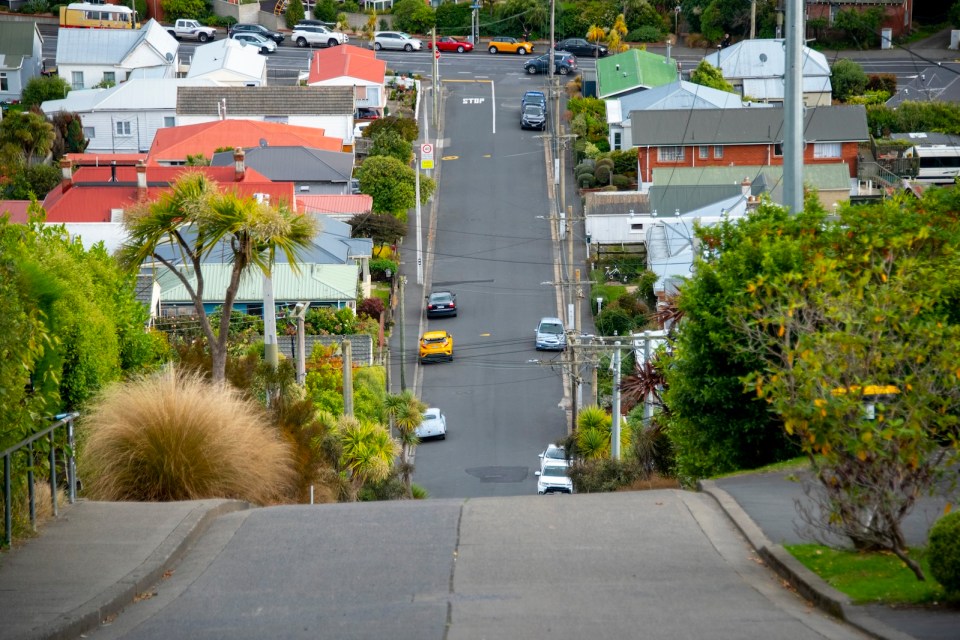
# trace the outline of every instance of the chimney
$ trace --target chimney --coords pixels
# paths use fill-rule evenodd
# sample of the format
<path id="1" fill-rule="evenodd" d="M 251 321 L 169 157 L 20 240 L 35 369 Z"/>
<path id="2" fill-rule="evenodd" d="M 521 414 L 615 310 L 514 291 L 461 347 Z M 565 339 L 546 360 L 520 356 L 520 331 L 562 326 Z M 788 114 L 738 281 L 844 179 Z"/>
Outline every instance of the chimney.
<path id="1" fill-rule="evenodd" d="M 111 162 L 111 176 L 109 182 L 117 182 L 117 172 L 116 174 L 117 166 L 116 162 L 115 160 Z"/>
<path id="2" fill-rule="evenodd" d="M 138 202 L 145 202 L 147 199 L 147 187 L 146 166 L 145 161 L 141 160 L 136 164 L 137 184 L 137 196 Z"/>
<path id="3" fill-rule="evenodd" d="M 235 176 L 235 181 L 238 182 L 243 180 L 245 175 L 245 164 L 244 160 L 245 156 L 245 152 L 241 149 L 238 148 L 234 150 Z"/>
<path id="4" fill-rule="evenodd" d="M 72 161 L 64 156 L 60 161 L 60 166 L 62 175 L 61 188 L 63 192 L 64 192 L 71 188 L 73 183 L 72 176 Z"/>
<path id="5" fill-rule="evenodd" d="M 741 184 L 741 190 L 743 198 L 749 199 L 751 195 L 751 183 L 748 177 L 745 177 Z"/>

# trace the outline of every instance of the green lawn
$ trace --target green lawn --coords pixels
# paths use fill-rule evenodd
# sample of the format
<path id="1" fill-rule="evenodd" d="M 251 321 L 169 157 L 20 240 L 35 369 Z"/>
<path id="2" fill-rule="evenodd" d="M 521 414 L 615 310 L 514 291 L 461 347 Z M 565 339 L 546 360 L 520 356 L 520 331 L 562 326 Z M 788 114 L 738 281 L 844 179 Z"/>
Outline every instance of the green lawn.
<path id="1" fill-rule="evenodd" d="M 750 474 L 756 474 L 772 472 L 791 471 L 801 471 L 809 468 L 809 459 L 804 455 L 788 460 L 775 463 L 755 469 L 733 471 L 728 473 L 716 475 L 712 479 L 732 477 Z"/>
<path id="2" fill-rule="evenodd" d="M 892 604 L 930 604 L 943 601 L 945 596 L 944 590 L 931 576 L 923 548 L 915 548 L 910 551 L 912 557 L 918 558 L 927 579 L 921 583 L 907 566 L 892 553 L 862 552 L 834 549 L 816 544 L 786 545 L 787 550 L 803 564 L 839 591 L 849 596 L 855 604 L 881 603 Z"/>

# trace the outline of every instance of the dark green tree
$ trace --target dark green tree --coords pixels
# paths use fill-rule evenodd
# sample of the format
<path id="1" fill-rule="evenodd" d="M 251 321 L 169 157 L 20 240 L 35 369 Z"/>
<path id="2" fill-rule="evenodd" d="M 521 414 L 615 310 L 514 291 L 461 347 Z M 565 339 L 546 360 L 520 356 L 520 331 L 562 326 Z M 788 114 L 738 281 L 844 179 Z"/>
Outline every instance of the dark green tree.
<path id="1" fill-rule="evenodd" d="M 46 164 L 37 164 L 29 166 L 22 166 L 18 168 L 10 179 L 9 183 L 0 190 L 4 198 L 18 200 L 43 199 L 47 193 L 59 184 L 61 177 L 59 168 Z"/>
<path id="2" fill-rule="evenodd" d="M 55 138 L 51 152 L 54 161 L 58 161 L 65 153 L 83 153 L 90 142 L 84 137 L 82 122 L 78 113 L 56 112 L 51 119 L 55 132 Z"/>
<path id="3" fill-rule="evenodd" d="M 350 219 L 349 223 L 351 227 L 353 237 L 370 238 L 382 249 L 385 245 L 395 245 L 402 238 L 406 236 L 407 226 L 395 217 L 388 214 L 365 213 L 356 215 Z"/>
<path id="4" fill-rule="evenodd" d="M 316 19 L 328 22 L 336 22 L 337 18 L 337 8 L 333 0 L 321 0 L 314 5 L 313 15 Z"/>
<path id="5" fill-rule="evenodd" d="M 52 148 L 55 137 L 53 125 L 44 118 L 40 113 L 28 112 L 16 112 L 7 114 L 0 123 L 0 148 L 7 148 L 14 149 L 20 154 L 24 166 L 29 166 L 40 160 L 42 161 Z"/>
<path id="6" fill-rule="evenodd" d="M 960 1 L 956 1 L 951 7 L 949 11 L 949 18 L 951 25 L 955 28 L 960 28 Z"/>
<path id="7" fill-rule="evenodd" d="M 411 143 L 402 137 L 400 133 L 394 130 L 386 130 L 373 137 L 373 142 L 369 156 L 389 156 L 408 164 L 413 159 L 413 148 Z"/>
<path id="8" fill-rule="evenodd" d="M 38 107 L 45 101 L 63 99 L 70 90 L 69 84 L 62 78 L 58 76 L 38 76 L 30 79 L 23 91 L 21 101 L 27 108 Z"/>
<path id="9" fill-rule="evenodd" d="M 167 20 L 174 21 L 181 18 L 201 20 L 210 13 L 210 5 L 204 0 L 161 0 L 161 6 Z"/>
<path id="10" fill-rule="evenodd" d="M 376 120 L 370 123 L 364 130 L 364 137 L 374 138 L 384 132 L 389 131 L 394 131 L 398 133 L 407 141 L 413 143 L 419 136 L 419 128 L 417 122 L 411 118 L 405 118 L 393 116 L 388 116 Z"/>
<path id="11" fill-rule="evenodd" d="M 428 34 L 436 23 L 435 11 L 432 7 L 417 0 L 401 0 L 394 4 L 392 12 L 394 19 L 393 25 L 396 29 L 416 34 Z"/>
<path id="12" fill-rule="evenodd" d="M 863 95 L 869 79 L 866 74 L 858 63 L 847 58 L 843 58 L 834 63 L 831 70 L 832 98 L 839 101 L 845 102 L 854 96 Z"/>
<path id="13" fill-rule="evenodd" d="M 735 92 L 734 87 L 729 82 L 725 80 L 720 69 L 712 65 L 704 59 L 698 65 L 691 74 L 689 82 L 731 93 Z"/>
<path id="14" fill-rule="evenodd" d="M 842 10 L 837 13 L 834 22 L 834 28 L 843 31 L 850 40 L 858 47 L 862 49 L 870 48 L 879 43 L 879 31 L 883 18 L 883 10 L 876 6 L 863 10 L 856 8 Z"/>
<path id="15" fill-rule="evenodd" d="M 357 172 L 360 182 L 361 191 L 373 197 L 373 212 L 378 213 L 389 213 L 405 221 L 407 211 L 416 205 L 415 172 L 411 167 L 395 158 L 387 156 L 372 156 L 367 158 Z M 420 186 L 421 203 L 425 203 L 435 189 L 435 183 L 431 178 L 421 175 Z"/>
<path id="16" fill-rule="evenodd" d="M 285 11 L 285 22 L 288 28 L 291 28 L 296 25 L 305 18 L 305 12 L 302 0 L 290 0 Z"/>

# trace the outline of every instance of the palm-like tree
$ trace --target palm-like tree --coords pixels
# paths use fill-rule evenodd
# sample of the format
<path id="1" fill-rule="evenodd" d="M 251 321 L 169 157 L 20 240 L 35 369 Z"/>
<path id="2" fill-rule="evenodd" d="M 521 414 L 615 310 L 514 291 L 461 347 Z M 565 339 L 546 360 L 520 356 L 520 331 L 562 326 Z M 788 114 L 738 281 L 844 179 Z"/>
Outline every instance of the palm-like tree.
<path id="1" fill-rule="evenodd" d="M 386 400 L 386 408 L 392 424 L 396 426 L 401 449 L 401 473 L 408 496 L 412 497 L 412 479 L 413 465 L 409 463 L 411 450 L 420 442 L 415 433 L 417 427 L 422 423 L 423 413 L 427 408 L 425 404 L 415 397 L 410 390 L 405 390 L 401 394 L 389 395 Z"/>
<path id="2" fill-rule="evenodd" d="M 397 444 L 381 425 L 359 421 L 351 416 L 341 416 L 337 422 L 337 431 L 341 446 L 340 467 L 349 472 L 354 490 L 354 495 L 367 481 L 381 481 L 389 477 L 393 459 L 397 453 Z"/>
<path id="3" fill-rule="evenodd" d="M 202 172 L 188 172 L 175 182 L 170 190 L 155 201 L 133 209 L 123 222 L 129 237 L 120 254 L 121 263 L 131 270 L 138 270 L 146 260 L 155 260 L 176 275 L 190 295 L 211 353 L 213 382 L 222 383 L 225 379 L 228 334 L 232 309 L 243 273 L 251 266 L 269 276 L 277 250 L 285 254 L 290 264 L 297 267 L 299 251 L 308 246 L 318 229 L 312 217 L 296 214 L 284 206 L 274 207 L 257 202 L 255 198 L 242 198 L 233 193 L 220 193 L 214 183 Z M 229 284 L 224 294 L 220 327 L 215 332 L 204 308 L 204 284 L 202 264 L 211 252 L 223 246 L 228 248 L 233 268 Z M 172 247 L 178 258 L 172 259 L 159 250 L 165 246 Z M 191 285 L 190 270 L 197 283 Z"/>
<path id="4" fill-rule="evenodd" d="M 607 29 L 595 24 L 590 26 L 586 35 L 586 39 L 595 43 L 598 47 L 594 50 L 596 59 L 599 55 L 599 46 L 600 42 L 605 40 L 607 36 Z"/>

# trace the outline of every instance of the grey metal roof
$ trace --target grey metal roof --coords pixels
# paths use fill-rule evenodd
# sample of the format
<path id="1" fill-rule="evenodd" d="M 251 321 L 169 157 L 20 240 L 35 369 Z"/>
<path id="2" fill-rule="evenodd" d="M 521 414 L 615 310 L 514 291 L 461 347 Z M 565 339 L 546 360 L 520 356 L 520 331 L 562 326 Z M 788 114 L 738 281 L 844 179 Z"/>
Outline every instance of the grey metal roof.
<path id="1" fill-rule="evenodd" d="M 744 107 L 741 97 L 737 94 L 716 89 L 685 81 L 677 81 L 672 83 L 656 87 L 640 92 L 626 95 L 619 98 L 622 113 L 628 114 L 634 110 L 667 109 L 699 109 L 722 108 L 739 108 Z"/>
<path id="2" fill-rule="evenodd" d="M 177 113 L 183 115 L 217 115 L 219 101 L 226 100 L 227 109 L 231 116 L 244 115 L 352 115 L 354 111 L 354 88 L 350 86 L 271 86 L 256 87 L 183 87 L 177 94 Z"/>
<path id="3" fill-rule="evenodd" d="M 97 29 L 63 28 L 58 33 L 56 58 L 58 65 L 75 64 L 87 64 L 116 65 L 122 63 L 141 42 L 153 49 L 159 59 L 173 60 L 177 53 L 179 43 L 152 18 L 138 30 L 120 29 Z"/>
<path id="4" fill-rule="evenodd" d="M 605 215 L 621 215 L 631 210 L 638 214 L 648 213 L 651 211 L 650 202 L 648 194 L 638 192 L 598 191 L 598 192 L 586 192 L 584 210 L 586 215 L 596 216 Z"/>
<path id="5" fill-rule="evenodd" d="M 632 145 L 636 147 L 735 144 L 769 144 L 783 142 L 783 108 L 768 108 L 764 109 L 721 109 L 631 111 Z M 839 142 L 868 140 L 866 112 L 864 105 L 833 105 L 807 109 L 804 118 L 803 137 L 808 142 Z"/>
<path id="6" fill-rule="evenodd" d="M 960 146 L 960 136 L 956 135 L 932 132 L 926 133 L 915 132 L 913 133 L 906 133 L 890 134 L 891 140 L 901 140 L 920 145 L 941 145 Z"/>
<path id="7" fill-rule="evenodd" d="M 345 183 L 351 179 L 354 162 L 353 153 L 329 151 L 311 148 L 288 146 L 275 147 L 266 146 L 245 148 L 245 164 L 266 176 L 272 181 L 293 182 L 320 182 Z M 233 166 L 233 151 L 214 153 L 211 166 Z"/>
<path id="8" fill-rule="evenodd" d="M 894 108 L 906 101 L 915 101 L 930 102 L 934 101 L 953 102 L 960 102 L 960 64 L 952 63 L 938 63 L 936 66 L 927 67 L 919 72 L 917 76 L 905 84 L 898 87 L 898 91 L 885 104 L 889 107 Z"/>
<path id="9" fill-rule="evenodd" d="M 779 39 L 747 39 L 705 56 L 704 60 L 721 70 L 725 79 L 782 77 L 786 66 L 784 41 Z M 831 71 L 825 55 L 804 45 L 802 52 L 802 73 L 803 77 L 823 76 L 830 77 Z"/>
<path id="10" fill-rule="evenodd" d="M 682 213 L 698 209 L 725 199 L 743 194 L 739 184 L 711 184 L 686 186 L 682 188 L 663 186 L 655 184 L 649 188 L 649 195 L 651 210 L 661 213 L 668 214 L 679 210 Z"/>
<path id="11" fill-rule="evenodd" d="M 652 174 L 653 184 L 662 187 L 687 190 L 692 186 L 714 185 L 740 185 L 745 178 L 751 181 L 753 194 L 768 193 L 775 202 L 781 202 L 783 165 L 751 166 L 722 166 L 667 168 L 654 168 Z M 839 163 L 803 165 L 803 184 L 822 191 L 850 190 L 849 166 L 845 163 Z"/>
<path id="12" fill-rule="evenodd" d="M 39 37 L 42 43 L 42 37 L 39 33 L 36 22 L 5 22 L 0 22 L 0 54 L 4 54 L 9 61 L 15 58 L 29 57 L 33 56 L 33 49 L 34 37 Z M 13 68 L 20 65 L 11 65 L 7 68 Z"/>

